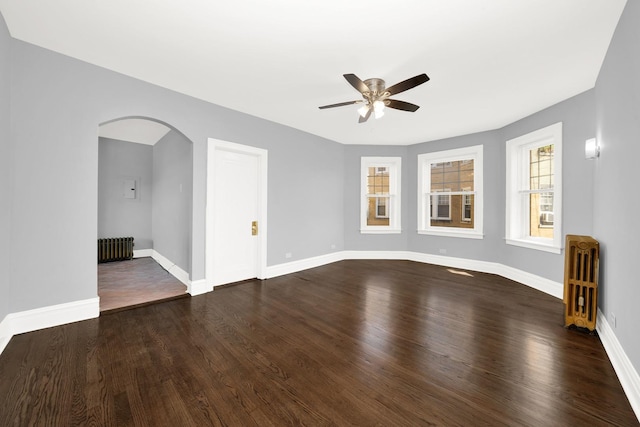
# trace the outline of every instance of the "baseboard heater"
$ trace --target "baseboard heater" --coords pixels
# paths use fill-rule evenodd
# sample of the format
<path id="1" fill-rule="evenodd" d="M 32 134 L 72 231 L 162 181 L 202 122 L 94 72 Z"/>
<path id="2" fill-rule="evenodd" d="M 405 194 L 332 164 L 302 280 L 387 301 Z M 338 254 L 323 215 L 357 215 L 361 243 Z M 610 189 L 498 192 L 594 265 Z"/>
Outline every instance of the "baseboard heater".
<path id="1" fill-rule="evenodd" d="M 98 263 L 102 263 L 115 261 L 128 260 L 133 258 L 134 237 L 121 237 L 119 238 L 106 238 L 98 239 Z"/>

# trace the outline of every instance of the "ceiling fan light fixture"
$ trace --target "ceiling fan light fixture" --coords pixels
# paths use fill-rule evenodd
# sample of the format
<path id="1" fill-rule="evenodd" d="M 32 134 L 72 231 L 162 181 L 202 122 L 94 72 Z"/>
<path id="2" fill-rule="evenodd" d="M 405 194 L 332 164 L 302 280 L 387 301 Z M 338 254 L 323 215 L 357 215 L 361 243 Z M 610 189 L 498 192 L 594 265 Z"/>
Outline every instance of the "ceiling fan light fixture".
<path id="1" fill-rule="evenodd" d="M 380 100 L 376 100 L 373 104 L 374 112 L 383 112 L 385 105 L 385 103 L 384 102 Z"/>
<path id="2" fill-rule="evenodd" d="M 384 116 L 385 107 L 403 111 L 414 112 L 418 110 L 420 106 L 395 99 L 389 99 L 389 97 L 413 88 L 422 84 L 428 81 L 429 77 L 423 73 L 386 88 L 384 80 L 377 78 L 368 79 L 363 81 L 354 74 L 342 74 L 348 83 L 360 93 L 363 99 L 354 101 L 350 101 L 320 106 L 319 109 L 325 109 L 363 103 L 365 104 L 357 110 L 360 116 L 358 123 L 363 123 L 367 121 L 373 113 L 374 117 L 377 119 Z"/>

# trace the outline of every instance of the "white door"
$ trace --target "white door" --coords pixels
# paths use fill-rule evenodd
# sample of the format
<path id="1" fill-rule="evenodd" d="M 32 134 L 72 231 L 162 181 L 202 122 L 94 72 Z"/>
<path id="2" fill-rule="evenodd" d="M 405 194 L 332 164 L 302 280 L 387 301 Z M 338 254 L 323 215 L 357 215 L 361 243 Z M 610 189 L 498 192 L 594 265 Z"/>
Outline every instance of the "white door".
<path id="1" fill-rule="evenodd" d="M 259 277 L 260 234 L 262 225 L 260 219 L 260 156 L 253 153 L 248 153 L 216 146 L 214 153 L 212 178 L 213 194 L 213 207 L 212 211 L 213 233 L 211 245 L 213 261 L 211 266 L 214 286 Z"/>

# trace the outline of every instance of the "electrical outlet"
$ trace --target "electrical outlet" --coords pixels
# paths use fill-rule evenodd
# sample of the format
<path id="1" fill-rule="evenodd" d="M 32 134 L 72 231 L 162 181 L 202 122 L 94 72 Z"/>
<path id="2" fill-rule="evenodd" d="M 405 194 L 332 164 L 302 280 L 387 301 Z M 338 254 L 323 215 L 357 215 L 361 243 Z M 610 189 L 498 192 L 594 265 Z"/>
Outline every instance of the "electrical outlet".
<path id="1" fill-rule="evenodd" d="M 291 252 L 287 252 L 286 254 L 285 252 L 285 258 L 288 259 L 292 257 L 292 253 Z"/>
<path id="2" fill-rule="evenodd" d="M 439 248 L 439 253 L 442 254 L 446 254 L 447 252 L 447 250 L 443 248 L 441 248 L 440 250 Z"/>
<path id="3" fill-rule="evenodd" d="M 335 244 L 331 244 L 330 247 L 331 249 L 335 249 L 336 247 L 336 245 Z"/>

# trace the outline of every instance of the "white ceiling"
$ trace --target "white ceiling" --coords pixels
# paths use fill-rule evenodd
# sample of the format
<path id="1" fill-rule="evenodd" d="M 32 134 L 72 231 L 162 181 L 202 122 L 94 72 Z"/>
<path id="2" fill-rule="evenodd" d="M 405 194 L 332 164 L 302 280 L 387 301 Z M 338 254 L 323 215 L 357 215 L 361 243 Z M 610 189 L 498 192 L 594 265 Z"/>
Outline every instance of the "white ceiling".
<path id="1" fill-rule="evenodd" d="M 610 41 L 626 0 L 403 0 L 399 1 L 367 0 L 184 0 L 120 0 L 98 1 L 76 0 L 0 0 L 0 8 L 12 37 L 223 106 L 306 131 L 341 143 L 404 145 L 498 128 L 593 87 Z M 362 79 L 379 77 L 391 85 L 423 72 L 429 75 L 431 81 L 393 97 L 422 106 L 416 113 L 389 110 L 383 118 L 359 124 L 355 105 L 319 111 L 318 106 L 361 98 L 341 75 L 352 72 Z"/>
<path id="2" fill-rule="evenodd" d="M 154 145 L 172 129 L 158 122 L 150 120 L 137 118 L 128 118 L 126 119 L 117 120 L 104 124 L 100 125 L 98 131 L 99 137 L 107 138 L 136 143 L 147 145 Z"/>

